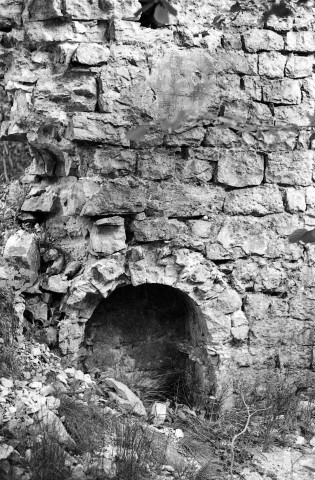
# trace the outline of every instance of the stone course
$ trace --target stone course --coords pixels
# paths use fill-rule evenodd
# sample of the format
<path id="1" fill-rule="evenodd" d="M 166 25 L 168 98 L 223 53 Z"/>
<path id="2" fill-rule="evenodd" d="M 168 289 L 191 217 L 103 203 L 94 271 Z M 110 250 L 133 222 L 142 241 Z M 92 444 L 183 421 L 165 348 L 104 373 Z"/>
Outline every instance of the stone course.
<path id="1" fill-rule="evenodd" d="M 33 153 L 33 161 L 22 181 L 25 191 L 22 199 L 22 228 L 28 228 L 23 215 L 40 225 L 37 233 L 23 233 L 26 240 L 18 254 L 20 232 L 11 232 L 4 255 L 11 260 L 19 259 L 37 273 L 39 253 L 42 260 L 37 294 L 45 305 L 37 311 L 27 295 L 33 317 L 47 316 L 45 325 L 50 337 L 58 340 L 61 353 L 72 361 L 77 360 L 85 335 L 85 326 L 98 304 L 119 286 L 158 283 L 183 291 L 201 311 L 208 330 L 206 355 L 194 356 L 194 362 L 203 367 L 215 364 L 217 383 L 235 374 L 255 377 L 259 371 L 279 365 L 292 368 L 302 379 L 313 376 L 314 281 L 313 248 L 288 243 L 287 237 L 295 228 L 314 227 L 314 143 L 311 126 L 314 121 L 315 92 L 313 71 L 315 46 L 314 8 L 302 17 L 282 19 L 271 15 L 265 24 L 259 16 L 244 12 L 236 16 L 227 32 L 217 30 L 210 24 L 218 13 L 218 2 L 209 0 L 196 3 L 185 0 L 174 2 L 180 13 L 168 27 L 153 30 L 128 19 L 139 6 L 137 1 L 109 0 L 104 10 L 96 1 L 3 1 L 0 7 L 1 59 L 5 59 L 2 82 L 13 100 L 10 121 L 2 123 L 0 139 L 28 141 Z M 264 126 L 287 126 L 283 130 L 243 131 L 225 125 L 222 129 L 214 122 L 185 123 L 171 134 L 154 124 L 138 141 L 129 141 L 126 133 L 137 125 L 166 117 L 172 119 L 180 109 L 237 117 L 241 121 Z M 45 255 L 51 247 L 56 249 L 56 259 Z M 33 242 L 40 244 L 42 249 L 35 252 Z M 58 304 L 50 313 L 53 297 Z M 219 1 L 221 7 L 231 5 Z"/>

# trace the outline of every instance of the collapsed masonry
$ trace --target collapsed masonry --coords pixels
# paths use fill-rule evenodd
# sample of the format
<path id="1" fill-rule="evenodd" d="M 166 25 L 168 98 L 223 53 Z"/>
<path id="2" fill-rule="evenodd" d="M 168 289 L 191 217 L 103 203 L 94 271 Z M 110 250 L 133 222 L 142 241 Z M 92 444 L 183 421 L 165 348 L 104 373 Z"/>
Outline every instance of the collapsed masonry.
<path id="1" fill-rule="evenodd" d="M 226 33 L 210 26 L 223 2 L 178 0 L 173 2 L 180 13 L 169 27 L 153 30 L 129 19 L 140 4 L 136 1 L 40 0 L 29 1 L 11 0 L 0 6 L 1 52 L 3 83 L 13 100 L 10 121 L 2 123 L 1 138 L 29 142 L 35 158 L 17 190 L 21 197 L 20 230 L 8 240 L 4 256 L 21 262 L 38 274 L 37 287 L 24 291 L 25 317 L 40 323 L 47 342 L 58 347 L 66 360 L 82 362 L 86 369 L 123 369 L 125 374 L 146 369 L 149 376 L 161 368 L 183 370 L 186 384 L 199 395 L 208 394 L 232 377 L 252 378 L 269 369 L 288 367 L 306 382 L 314 373 L 314 250 L 288 244 L 287 237 L 296 227 L 315 227 L 314 146 L 312 127 L 315 99 L 314 53 L 315 49 L 314 10 L 299 9 L 295 17 L 280 19 L 272 15 L 265 24 L 257 14 L 237 14 Z M 183 126 L 175 133 L 168 134 L 156 125 L 138 141 L 128 142 L 126 131 L 153 118 L 173 117 L 182 108 L 235 116 L 258 125 L 299 125 L 288 129 L 259 134 L 218 127 L 205 122 Z M 37 234 L 29 227 L 37 223 Z"/>

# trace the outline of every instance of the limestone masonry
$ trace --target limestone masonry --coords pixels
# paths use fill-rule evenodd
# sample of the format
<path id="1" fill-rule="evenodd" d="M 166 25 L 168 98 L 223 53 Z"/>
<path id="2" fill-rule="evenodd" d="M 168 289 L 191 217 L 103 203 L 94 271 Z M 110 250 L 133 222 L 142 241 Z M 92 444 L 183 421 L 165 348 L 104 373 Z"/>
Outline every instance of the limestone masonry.
<path id="1" fill-rule="evenodd" d="M 88 365 L 95 352 L 101 357 L 92 366 L 99 368 L 121 362 L 125 368 L 140 368 L 132 353 L 137 341 L 123 332 L 125 319 L 115 326 L 115 314 L 136 324 L 140 317 L 144 330 L 154 314 L 158 325 L 167 316 L 172 335 L 152 325 L 151 346 L 169 344 L 172 352 L 180 352 L 192 384 L 198 384 L 199 393 L 210 393 L 232 377 L 251 378 L 268 369 L 288 367 L 307 383 L 314 375 L 315 248 L 288 243 L 287 236 L 296 228 L 315 228 L 314 141 L 315 76 L 314 71 L 315 33 L 315 11 L 302 9 L 286 20 L 271 16 L 265 24 L 257 14 L 239 13 L 225 32 L 211 26 L 214 16 L 234 3 L 220 0 L 173 0 L 179 14 L 167 28 L 143 28 L 132 16 L 140 5 L 136 0 L 4 0 L 0 6 L 1 69 L 3 85 L 12 97 L 11 119 L 1 125 L 1 139 L 29 142 L 34 159 L 15 194 L 21 199 L 20 230 L 12 233 L 5 246 L 4 257 L 34 271 L 38 286 L 24 293 L 24 315 L 40 324 L 47 343 L 58 348 L 69 365 L 78 361 Z M 210 121 L 184 125 L 170 134 L 155 126 L 138 141 L 129 141 L 125 133 L 138 125 L 155 119 L 175 117 L 180 109 L 205 110 L 218 115 L 232 115 L 246 122 L 263 125 L 299 126 L 256 134 L 215 126 Z M 129 285 L 136 286 L 152 285 L 137 296 Z M 108 332 L 102 322 L 103 312 L 109 312 Z M 114 360 L 105 359 L 104 351 L 112 351 Z M 186 330 L 181 333 L 179 316 Z M 155 305 L 146 317 L 150 302 Z M 165 353 L 161 346 L 161 364 Z M 135 309 L 139 301 L 139 316 Z"/>

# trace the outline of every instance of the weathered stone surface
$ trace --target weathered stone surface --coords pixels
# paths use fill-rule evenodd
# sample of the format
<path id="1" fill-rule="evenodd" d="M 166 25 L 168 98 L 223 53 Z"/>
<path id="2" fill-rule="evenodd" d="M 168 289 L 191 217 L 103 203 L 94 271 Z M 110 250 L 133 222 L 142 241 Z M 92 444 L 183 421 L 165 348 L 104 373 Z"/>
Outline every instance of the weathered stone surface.
<path id="1" fill-rule="evenodd" d="M 312 175 L 314 163 L 314 153 L 311 151 L 295 151 L 293 152 L 287 152 L 285 155 L 280 153 L 272 153 L 268 155 L 268 159 L 266 173 L 266 181 L 269 183 L 273 183 L 306 186 L 312 184 Z"/>
<path id="2" fill-rule="evenodd" d="M 62 321 L 59 326 L 59 344 L 62 354 L 74 354 L 78 352 L 79 347 L 82 342 L 84 333 L 84 324 L 78 323 L 77 322 L 73 323 L 68 319 Z"/>
<path id="3" fill-rule="evenodd" d="M 290 31 L 293 27 L 294 20 L 292 16 L 285 17 L 281 17 L 276 15 L 270 15 L 266 23 L 266 26 L 271 29 L 279 32 L 283 32 Z"/>
<path id="4" fill-rule="evenodd" d="M 96 44 L 91 43 L 87 44 L 83 44 L 79 45 L 74 54 L 72 60 L 81 64 L 91 66 L 96 65 L 100 65 L 107 62 L 110 54 L 110 50 L 107 46 L 95 43 Z"/>
<path id="5" fill-rule="evenodd" d="M 155 212 L 163 212 L 169 216 L 178 216 L 182 217 L 202 215 L 203 213 L 221 209 L 224 197 L 224 190 L 207 186 L 184 185 L 177 183 L 165 182 L 162 186 L 153 182 L 145 182 L 131 180 L 119 179 L 119 181 L 104 182 L 102 188 L 98 194 L 85 204 L 80 215 L 87 215 L 91 216 L 98 215 L 137 213 L 144 211 Z"/>
<path id="6" fill-rule="evenodd" d="M 34 104 L 36 109 L 44 109 L 46 105 L 49 109 L 49 102 L 53 102 L 59 106 L 62 105 L 64 110 L 81 112 L 79 111 L 94 112 L 95 110 L 97 99 L 97 93 L 96 80 L 93 75 L 83 74 L 80 71 L 80 74 L 73 73 L 63 77 L 61 81 L 57 82 L 52 79 L 42 79 L 37 82 L 35 89 L 35 94 L 36 96 Z"/>
<path id="7" fill-rule="evenodd" d="M 237 340 L 245 341 L 247 339 L 249 331 L 248 321 L 246 317 L 243 312 L 244 311 L 238 310 L 231 315 L 231 333 L 233 337 Z"/>
<path id="8" fill-rule="evenodd" d="M 37 273 L 39 268 L 40 262 L 40 257 L 37 242 L 36 236 L 23 230 L 19 230 L 14 234 L 10 236 L 6 243 L 4 250 L 4 258 L 12 261 L 18 264 L 22 267 L 28 268 Z"/>
<path id="9" fill-rule="evenodd" d="M 97 220 L 95 223 L 96 226 L 108 225 L 109 226 L 123 226 L 125 222 L 123 217 L 115 216 L 111 217 L 109 217 Z"/>
<path id="10" fill-rule="evenodd" d="M 140 152 L 138 156 L 137 165 L 137 174 L 141 177 L 145 179 L 152 180 L 163 180 L 168 179 L 173 177 L 175 172 L 175 161 L 174 157 L 164 154 L 157 153 L 153 154 L 144 153 Z"/>
<path id="11" fill-rule="evenodd" d="M 293 104 L 293 105 L 301 103 L 301 93 L 300 84 L 298 80 L 286 78 L 282 80 L 276 80 L 264 83 L 262 87 L 262 97 L 263 101 L 270 102 L 277 104 Z"/>
<path id="12" fill-rule="evenodd" d="M 147 416 L 146 411 L 140 399 L 124 384 L 112 378 L 106 378 L 106 382 L 108 386 L 112 387 L 120 397 L 128 401 L 128 402 L 132 407 L 134 412 L 141 416 Z"/>
<path id="13" fill-rule="evenodd" d="M 108 225 L 100 224 L 102 225 L 94 225 L 90 233 L 90 245 L 93 251 L 106 255 L 109 255 L 113 253 L 117 252 L 126 248 L 126 235 L 124 226 Z"/>
<path id="14" fill-rule="evenodd" d="M 285 197 L 285 202 L 286 210 L 291 213 L 302 212 L 306 210 L 306 207 L 305 194 L 303 190 L 298 190 L 293 188 L 289 188 L 286 190 Z"/>
<path id="15" fill-rule="evenodd" d="M 89 21 L 82 23 L 77 21 L 69 22 L 64 22 L 61 20 L 57 19 L 50 22 L 40 21 L 26 23 L 25 28 L 26 33 L 31 41 L 38 43 L 47 42 L 60 42 L 97 43 L 103 43 L 105 35 L 105 26 L 104 22 Z"/>
<path id="16" fill-rule="evenodd" d="M 109 178 L 113 178 L 130 174 L 135 174 L 136 168 L 137 155 L 135 151 L 129 150 L 118 150 L 112 147 L 106 146 L 102 147 L 98 147 L 84 148 L 80 148 L 79 152 L 80 160 L 82 167 L 82 172 L 96 172 L 104 175 L 108 175 Z"/>
<path id="17" fill-rule="evenodd" d="M 48 278 L 47 285 L 47 289 L 54 292 L 59 293 L 66 293 L 70 285 L 70 283 L 68 280 L 64 280 L 62 276 L 60 275 L 53 275 Z"/>
<path id="18" fill-rule="evenodd" d="M 72 118 L 71 128 L 69 132 L 69 137 L 74 140 L 98 143 L 105 143 L 124 146 L 130 145 L 125 135 L 125 129 L 118 126 L 117 127 L 113 126 L 108 116 L 97 113 L 91 113 L 87 114 L 75 113 Z"/>
<path id="19" fill-rule="evenodd" d="M 287 34 L 285 41 L 285 48 L 287 51 L 307 53 L 310 52 L 315 52 L 315 33 L 311 31 L 304 31 L 294 32 L 292 31 Z"/>
<path id="20" fill-rule="evenodd" d="M 188 233 L 185 224 L 174 219 L 169 219 L 160 217 L 153 219 L 147 219 L 140 221 L 136 220 L 132 222 L 131 229 L 134 235 L 135 240 L 142 242 L 146 242 L 162 240 L 170 240 L 184 234 L 184 233 Z"/>
<path id="21" fill-rule="evenodd" d="M 7 29 L 21 25 L 21 15 L 23 8 L 23 1 L 19 0 L 12 0 L 6 1 L 1 2 L 0 9 L 0 28 L 5 31 Z"/>
<path id="22" fill-rule="evenodd" d="M 265 52 L 260 54 L 259 55 L 259 74 L 265 76 L 269 78 L 280 78 L 284 77 L 284 71 L 287 60 L 287 57 L 277 52 Z"/>
<path id="23" fill-rule="evenodd" d="M 300 56 L 292 54 L 288 57 L 285 69 L 285 75 L 290 78 L 303 78 L 312 75 L 313 71 L 314 58 L 311 56 Z"/>
<path id="24" fill-rule="evenodd" d="M 281 195 L 278 187 L 265 185 L 257 188 L 248 188 L 237 191 L 229 192 L 226 197 L 224 205 L 224 212 L 228 214 L 237 215 L 254 215 L 261 216 L 273 213 L 281 213 L 284 209 Z"/>
<path id="25" fill-rule="evenodd" d="M 51 213 L 55 211 L 58 205 L 58 197 L 55 192 L 49 191 L 51 192 L 46 192 L 39 196 L 33 196 L 25 200 L 21 208 L 22 211 L 29 212 L 40 212 Z"/>
<path id="26" fill-rule="evenodd" d="M 274 51 L 279 51 L 283 50 L 284 46 L 284 41 L 282 36 L 270 30 L 263 30 L 255 28 L 247 32 L 243 35 L 245 49 L 249 52 L 256 52 L 261 50 Z"/>
<path id="27" fill-rule="evenodd" d="M 258 185 L 262 182 L 264 174 L 264 160 L 262 156 L 253 152 L 235 151 L 232 152 L 228 150 L 221 154 L 218 162 L 217 181 L 224 184 L 235 187 L 243 187 L 253 185 Z"/>

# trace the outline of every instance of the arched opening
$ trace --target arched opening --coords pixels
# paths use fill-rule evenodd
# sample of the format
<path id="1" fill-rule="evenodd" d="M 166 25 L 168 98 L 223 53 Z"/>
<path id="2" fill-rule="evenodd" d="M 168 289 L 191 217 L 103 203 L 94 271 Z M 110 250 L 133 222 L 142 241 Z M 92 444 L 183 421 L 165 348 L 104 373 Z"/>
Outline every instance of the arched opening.
<path id="1" fill-rule="evenodd" d="M 136 392 L 157 400 L 175 399 L 182 403 L 197 404 L 213 389 L 215 381 L 213 368 L 208 361 L 206 349 L 207 337 L 206 326 L 200 309 L 188 296 L 175 288 L 158 284 L 144 284 L 136 287 L 130 285 L 119 287 L 107 298 L 100 302 L 86 326 L 85 341 L 86 356 L 84 360 L 84 366 L 87 371 L 102 372 L 102 375 L 113 377 L 125 383 Z"/>

